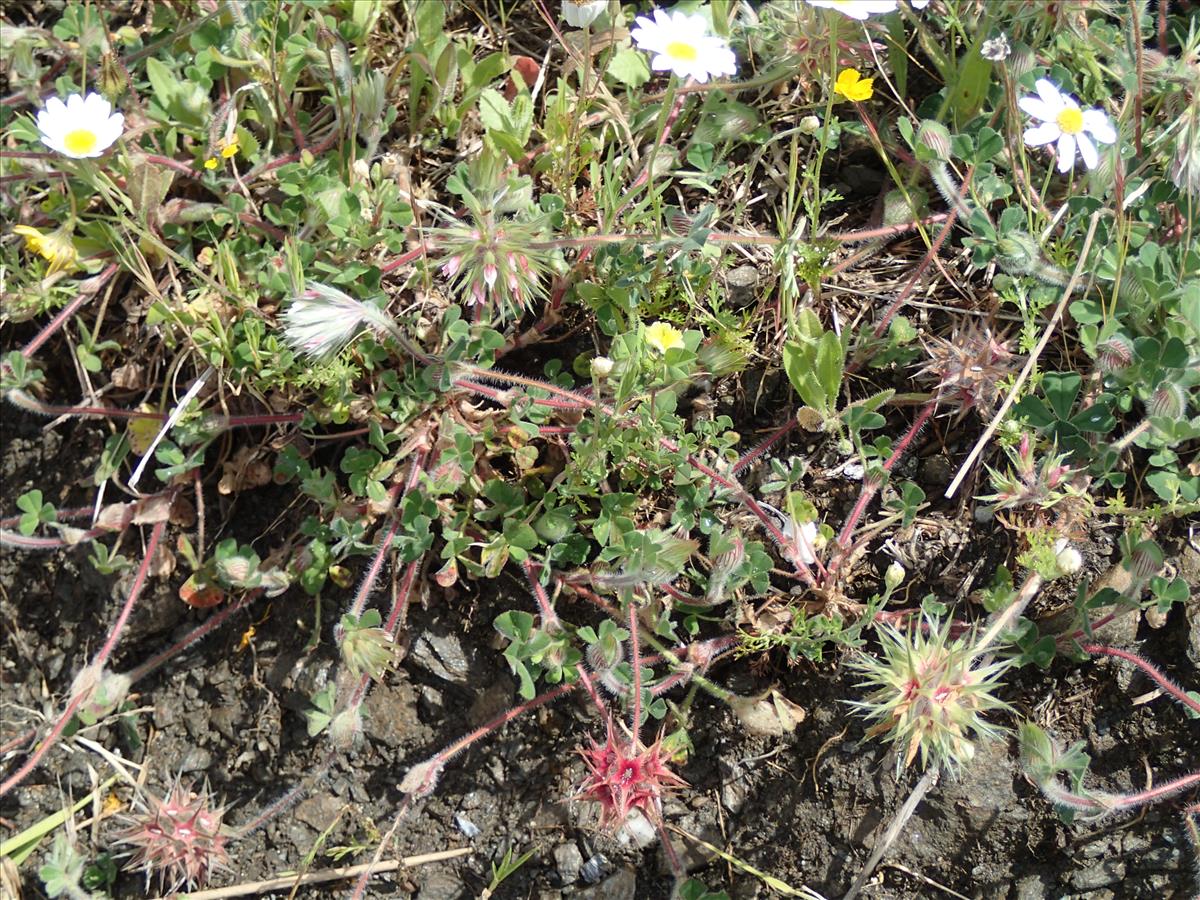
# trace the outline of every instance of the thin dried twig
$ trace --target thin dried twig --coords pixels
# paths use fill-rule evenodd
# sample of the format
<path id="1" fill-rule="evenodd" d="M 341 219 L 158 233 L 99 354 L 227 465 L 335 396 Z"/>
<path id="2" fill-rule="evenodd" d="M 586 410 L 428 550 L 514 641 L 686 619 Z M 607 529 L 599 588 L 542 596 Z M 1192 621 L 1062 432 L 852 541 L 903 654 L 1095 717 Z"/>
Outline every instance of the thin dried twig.
<path id="1" fill-rule="evenodd" d="M 298 886 L 323 883 L 355 877 L 370 868 L 373 874 L 383 873 L 461 857 L 472 852 L 471 848 L 465 847 L 384 861 L 374 864 L 368 863 L 322 870 L 299 876 L 291 875 L 191 893 L 170 895 L 178 900 L 221 900 Z M 167 900 L 161 897 L 156 900 Z"/>

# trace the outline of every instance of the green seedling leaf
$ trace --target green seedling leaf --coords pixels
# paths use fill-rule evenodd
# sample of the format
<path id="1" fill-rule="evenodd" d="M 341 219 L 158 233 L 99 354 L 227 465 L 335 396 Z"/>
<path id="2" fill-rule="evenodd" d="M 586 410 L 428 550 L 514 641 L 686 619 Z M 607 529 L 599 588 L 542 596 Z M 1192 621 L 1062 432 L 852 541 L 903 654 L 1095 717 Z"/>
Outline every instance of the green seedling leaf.
<path id="1" fill-rule="evenodd" d="M 637 89 L 650 80 L 652 75 L 646 55 L 632 48 L 625 48 L 614 54 L 607 68 L 607 74 L 626 86 Z"/>

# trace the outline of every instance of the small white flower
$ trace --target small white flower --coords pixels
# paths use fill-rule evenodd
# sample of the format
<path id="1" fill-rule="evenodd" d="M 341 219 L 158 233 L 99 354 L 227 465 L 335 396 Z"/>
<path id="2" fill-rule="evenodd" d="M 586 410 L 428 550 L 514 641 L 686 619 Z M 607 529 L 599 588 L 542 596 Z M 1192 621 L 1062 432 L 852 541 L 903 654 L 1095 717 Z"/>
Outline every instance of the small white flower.
<path id="1" fill-rule="evenodd" d="M 1003 33 L 994 38 L 984 41 L 981 50 L 981 56 L 985 59 L 995 62 L 999 62 L 1004 60 L 1011 54 L 1011 47 L 1006 35 Z"/>
<path id="2" fill-rule="evenodd" d="M 797 523 L 791 516 L 765 502 L 759 501 L 758 505 L 768 514 L 776 528 L 788 542 L 780 547 L 785 558 L 797 560 L 806 565 L 812 565 L 816 562 L 815 552 L 821 549 L 823 542 L 818 533 L 818 527 L 816 522 Z"/>
<path id="3" fill-rule="evenodd" d="M 581 2 L 574 2 L 574 0 L 563 0 L 562 9 L 562 18 L 571 26 L 577 28 L 587 28 L 604 12 L 608 4 L 608 0 L 581 0 Z"/>
<path id="4" fill-rule="evenodd" d="M 1074 575 L 1082 569 L 1084 561 L 1081 553 L 1064 539 L 1059 538 L 1055 544 L 1055 565 L 1059 573 L 1066 576 Z"/>
<path id="5" fill-rule="evenodd" d="M 732 75 L 736 73 L 736 58 L 725 40 L 708 33 L 707 23 L 701 15 L 689 15 L 675 10 L 669 14 L 661 10 L 654 10 L 654 19 L 638 16 L 630 35 L 638 48 L 653 55 L 651 68 L 658 71 L 669 70 L 682 79 L 692 78 L 704 84 L 711 76 Z"/>
<path id="6" fill-rule="evenodd" d="M 1024 131 L 1024 139 L 1027 146 L 1040 146 L 1057 142 L 1058 171 L 1065 174 L 1073 168 L 1077 148 L 1088 170 L 1095 168 L 1099 159 L 1098 149 L 1093 141 L 1108 144 L 1116 142 L 1117 134 L 1108 116 L 1098 108 L 1081 109 L 1074 97 L 1063 92 L 1049 80 L 1043 78 L 1036 82 L 1038 97 L 1022 97 L 1017 103 L 1023 111 L 1042 122 Z"/>
<path id="7" fill-rule="evenodd" d="M 110 102 L 97 93 L 89 93 L 85 98 L 78 94 L 70 94 L 65 104 L 59 97 L 51 97 L 36 117 L 42 143 L 51 149 L 68 157 L 77 159 L 98 157 L 121 136 L 124 126 L 124 116 L 120 113 L 113 113 Z"/>
<path id="8" fill-rule="evenodd" d="M 916 10 L 922 10 L 926 8 L 929 4 L 931 0 L 910 0 L 910 5 Z"/>
<path id="9" fill-rule="evenodd" d="M 895 11 L 898 7 L 898 0 L 805 0 L 811 6 L 832 9 L 859 21 L 865 21 L 870 15 L 889 13 Z M 917 9 L 922 8 L 925 4 L 912 3 Z"/>
<path id="10" fill-rule="evenodd" d="M 603 356 L 599 356 L 592 359 L 590 363 L 590 370 L 592 375 L 598 378 L 605 378 L 613 372 L 614 364 L 613 359 Z"/>

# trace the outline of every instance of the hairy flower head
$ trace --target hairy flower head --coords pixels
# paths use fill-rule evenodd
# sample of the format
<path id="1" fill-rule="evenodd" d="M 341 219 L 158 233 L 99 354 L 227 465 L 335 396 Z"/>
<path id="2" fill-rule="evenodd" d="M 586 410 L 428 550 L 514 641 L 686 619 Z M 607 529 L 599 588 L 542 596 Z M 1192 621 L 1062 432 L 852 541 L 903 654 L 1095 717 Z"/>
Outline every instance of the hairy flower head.
<path id="1" fill-rule="evenodd" d="M 667 754 L 662 749 L 661 737 L 648 747 L 635 740 L 629 741 L 617 738 L 611 720 L 608 725 L 604 744 L 592 741 L 590 747 L 579 750 L 589 771 L 579 791 L 580 798 L 600 803 L 601 825 L 618 831 L 635 808 L 653 823 L 661 820 L 661 800 L 665 794 L 687 784 L 666 767 Z"/>
<path id="2" fill-rule="evenodd" d="M 308 282 L 305 291 L 293 299 L 283 315 L 285 341 L 296 350 L 316 360 L 328 359 L 337 353 L 358 335 L 363 328 L 369 327 L 377 331 L 396 332 L 396 326 L 389 316 L 370 305 L 349 296 L 338 289 L 315 282 Z"/>
<path id="3" fill-rule="evenodd" d="M 449 282 L 452 290 L 466 305 L 482 307 L 495 306 L 504 318 L 517 318 L 545 295 L 544 280 L 556 264 L 558 252 L 545 246 L 551 237 L 548 218 L 520 200 L 529 193 L 525 187 L 509 188 L 502 187 L 491 191 L 484 200 L 472 194 L 464 196 L 470 218 L 430 231 L 431 242 L 440 252 L 440 272 Z"/>
<path id="4" fill-rule="evenodd" d="M 223 807 L 215 806 L 206 787 L 198 791 L 185 788 L 177 779 L 164 799 L 147 793 L 141 803 L 143 810 L 127 818 L 128 828 L 118 836 L 117 843 L 131 846 L 129 868 L 144 870 L 148 889 L 152 876 L 157 874 L 160 885 L 173 893 L 203 884 L 214 870 L 228 868 L 229 856 L 222 828 Z"/>
<path id="5" fill-rule="evenodd" d="M 927 618 L 905 633 L 889 625 L 880 626 L 880 656 L 862 654 L 849 665 L 865 678 L 858 687 L 873 689 L 864 701 L 849 701 L 861 714 L 875 722 L 867 731 L 867 736 L 880 736 L 902 749 L 896 763 L 898 772 L 911 763 L 919 751 L 922 768 L 932 763 L 952 771 L 973 758 L 976 740 L 997 736 L 1001 729 L 986 721 L 985 714 L 1009 707 L 993 695 L 999 686 L 998 678 L 1011 663 L 1003 662 L 977 666 L 972 634 L 950 640 L 948 623 L 943 626 Z"/>
<path id="6" fill-rule="evenodd" d="M 926 342 L 925 348 L 931 360 L 918 372 L 918 376 L 935 376 L 938 380 L 937 392 L 940 400 L 958 406 L 960 418 L 969 409 L 977 406 L 985 415 L 992 411 L 999 396 L 1004 377 L 1014 373 L 1019 359 L 1010 352 L 1008 342 L 994 337 L 990 329 L 973 325 L 965 330 L 954 332 L 949 339 L 934 338 Z"/>

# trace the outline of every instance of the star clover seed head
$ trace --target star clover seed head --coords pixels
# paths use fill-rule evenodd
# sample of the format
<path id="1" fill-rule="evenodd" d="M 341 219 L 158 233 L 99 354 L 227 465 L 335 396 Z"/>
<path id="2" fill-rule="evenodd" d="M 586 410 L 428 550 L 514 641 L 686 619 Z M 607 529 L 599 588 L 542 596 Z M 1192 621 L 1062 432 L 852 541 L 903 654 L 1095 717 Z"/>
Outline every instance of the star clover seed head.
<path id="1" fill-rule="evenodd" d="M 865 678 L 858 686 L 871 691 L 863 701 L 849 701 L 863 716 L 875 723 L 866 732 L 899 746 L 898 773 L 920 755 L 922 769 L 932 764 L 953 772 L 973 758 L 977 741 L 999 735 L 1001 729 L 987 721 L 986 714 L 1010 708 L 994 694 L 1001 686 L 998 679 L 1011 663 L 1003 662 L 977 666 L 972 634 L 950 640 L 949 623 L 943 625 L 928 617 L 906 632 L 887 625 L 879 627 L 880 655 L 862 654 L 849 665 Z"/>

